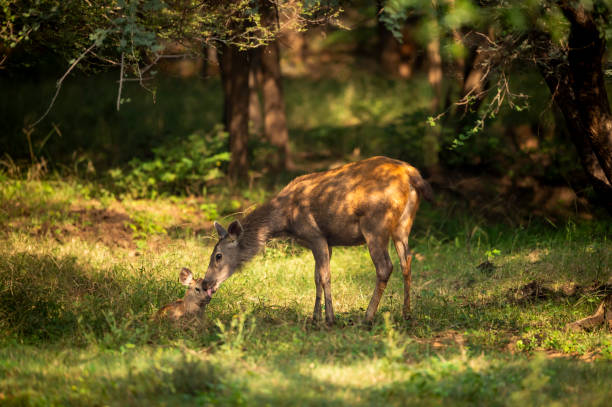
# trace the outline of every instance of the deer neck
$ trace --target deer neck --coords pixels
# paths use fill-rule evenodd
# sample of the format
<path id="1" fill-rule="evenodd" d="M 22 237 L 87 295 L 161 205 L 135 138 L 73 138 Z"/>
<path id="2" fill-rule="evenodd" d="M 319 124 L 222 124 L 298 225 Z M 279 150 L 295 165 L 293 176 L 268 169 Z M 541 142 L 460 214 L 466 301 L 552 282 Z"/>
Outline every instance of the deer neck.
<path id="1" fill-rule="evenodd" d="M 248 261 L 264 248 L 267 241 L 282 233 L 284 226 L 282 211 L 278 205 L 273 201 L 269 201 L 258 207 L 243 219 L 243 233 L 239 241 L 241 249 L 241 264 Z"/>

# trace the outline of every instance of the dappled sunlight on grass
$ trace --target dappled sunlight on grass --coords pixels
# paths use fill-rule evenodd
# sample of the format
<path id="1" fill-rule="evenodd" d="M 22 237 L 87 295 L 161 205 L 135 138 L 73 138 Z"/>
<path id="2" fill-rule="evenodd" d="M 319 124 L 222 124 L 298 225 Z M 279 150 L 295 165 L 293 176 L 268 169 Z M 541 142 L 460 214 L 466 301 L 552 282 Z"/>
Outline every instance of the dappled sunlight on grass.
<path id="1" fill-rule="evenodd" d="M 477 404 L 512 405 L 541 405 L 556 401 L 568 404 L 604 405 L 608 392 L 599 386 L 605 386 L 612 372 L 608 363 L 588 364 L 560 359 L 549 359 L 538 353 L 533 358 L 473 355 L 462 353 L 426 356 L 417 361 L 391 360 L 384 356 L 377 358 L 364 357 L 343 362 L 337 360 L 319 361 L 303 357 L 291 364 L 262 365 L 259 358 L 236 359 L 225 353 L 208 354 L 204 352 L 194 352 L 180 346 L 171 348 L 139 348 L 125 347 L 119 350 L 101 352 L 94 348 L 72 349 L 70 353 L 49 347 L 41 358 L 40 349 L 24 347 L 11 351 L 5 348 L 0 351 L 4 363 L 0 371 L 10 374 L 5 381 L 13 385 L 2 397 L 12 400 L 61 400 L 83 403 L 107 398 L 144 406 L 154 401 L 207 403 L 233 405 L 272 403 L 276 405 L 378 405 L 382 404 L 401 405 L 412 402 L 438 405 L 442 400 L 453 405 Z M 29 386 L 23 387 L 20 379 L 29 379 Z"/>
<path id="2" fill-rule="evenodd" d="M 194 206 L 186 200 L 122 201 L 130 222 L 141 212 L 143 245 L 121 247 L 78 233 L 79 225 L 65 209 L 59 210 L 55 223 L 76 223 L 75 230 L 66 228 L 61 240 L 52 234 L 33 234 L 29 224 L 4 229 L 0 253 L 0 387 L 0 401 L 30 404 L 85 404 L 123 400 L 132 405 L 148 405 L 152 402 L 235 405 L 254 404 L 293 405 L 378 405 L 433 404 L 540 405 L 554 402 L 604 404 L 610 388 L 612 337 L 602 328 L 589 332 L 567 332 L 564 325 L 593 312 L 611 275 L 612 245 L 605 225 L 587 222 L 554 228 L 540 225 L 524 228 L 490 225 L 465 216 L 452 217 L 441 209 L 424 208 L 411 239 L 413 250 L 412 320 L 402 320 L 403 280 L 394 248 L 390 247 L 394 270 L 372 327 L 361 323 L 374 286 L 375 272 L 366 246 L 334 248 L 331 262 L 333 299 L 338 323 L 333 327 L 311 322 L 315 294 L 313 253 L 287 241 L 273 241 L 240 272 L 225 282 L 205 309 L 203 319 L 182 323 L 150 319 L 161 306 L 182 296 L 185 289 L 176 281 L 180 267 L 189 267 L 198 278 L 204 275 L 215 240 L 211 231 L 171 235 L 157 232 L 175 226 L 177 213 L 192 213 Z M 47 202 L 64 202 L 78 196 L 83 205 L 115 206 L 114 200 L 102 202 L 59 184 L 48 194 L 35 184 L 21 188 L 22 206 L 44 208 Z M 21 214 L 11 212 L 1 220 L 5 226 Z M 0 204 L 13 204 L 6 194 Z"/>

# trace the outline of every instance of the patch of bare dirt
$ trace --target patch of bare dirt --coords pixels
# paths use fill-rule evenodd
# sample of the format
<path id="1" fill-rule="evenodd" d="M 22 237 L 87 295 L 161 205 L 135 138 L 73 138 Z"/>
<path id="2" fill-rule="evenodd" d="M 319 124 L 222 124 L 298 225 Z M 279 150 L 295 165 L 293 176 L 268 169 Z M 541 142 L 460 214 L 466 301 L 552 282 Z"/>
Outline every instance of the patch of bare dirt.
<path id="1" fill-rule="evenodd" d="M 528 261 L 533 264 L 542 261 L 542 258 L 548 255 L 550 250 L 546 249 L 535 249 L 530 252 L 527 256 Z"/>
<path id="2" fill-rule="evenodd" d="M 425 339 L 415 338 L 416 342 L 423 344 L 427 344 L 431 345 L 434 349 L 440 349 L 456 345 L 460 347 L 464 346 L 466 342 L 465 338 L 463 334 L 455 330 L 450 329 L 440 332 L 430 339 Z"/>
<path id="3" fill-rule="evenodd" d="M 551 350 L 547 350 L 542 352 L 547 358 L 552 359 L 560 358 L 571 359 L 575 359 L 580 360 L 586 362 L 592 362 L 596 360 L 601 356 L 601 352 L 597 350 L 589 352 L 583 354 L 575 353 L 565 353 L 557 351 Z"/>
<path id="4" fill-rule="evenodd" d="M 540 281 L 535 280 L 521 286 L 517 288 L 511 289 L 507 292 L 507 298 L 513 302 L 518 303 L 522 303 L 533 302 L 537 300 L 552 297 L 555 293 L 555 291 L 547 287 Z"/>
<path id="5" fill-rule="evenodd" d="M 506 296 L 508 300 L 517 303 L 528 303 L 543 299 L 552 298 L 571 297 L 581 295 L 598 293 L 603 294 L 612 292 L 612 280 L 605 283 L 597 281 L 587 285 L 581 286 L 573 282 L 567 283 L 558 287 L 552 287 L 541 281 L 535 280 L 516 288 L 507 291 Z"/>
<path id="6" fill-rule="evenodd" d="M 57 240 L 62 243 L 75 238 L 91 242 L 99 242 L 110 247 L 115 247 L 128 248 L 132 249 L 136 247 L 132 237 L 132 230 L 127 226 L 130 221 L 130 217 L 120 205 L 114 205 L 108 208 L 80 207 L 72 206 L 67 217 L 73 222 L 52 223 L 47 221 L 33 231 L 35 235 L 51 235 Z"/>
<path id="7" fill-rule="evenodd" d="M 82 210 L 72 212 L 79 217 L 81 221 L 80 225 L 72 225 L 74 230 L 70 232 L 71 235 L 87 241 L 98 241 L 108 246 L 116 246 L 126 248 L 135 248 L 132 236 L 132 231 L 126 226 L 130 219 L 128 215 L 124 212 L 120 212 L 115 209 L 96 209 L 90 211 Z"/>
<path id="8" fill-rule="evenodd" d="M 205 235 L 212 232 L 212 222 L 204 211 L 200 209 L 200 205 L 209 203 L 205 198 L 197 197 L 191 197 L 183 199 L 179 202 L 140 200 L 132 201 L 125 203 L 127 211 L 134 212 L 152 213 L 161 221 L 169 236 L 184 234 L 184 232 L 189 232 L 194 235 Z"/>
<path id="9" fill-rule="evenodd" d="M 13 231 L 19 230 L 34 236 L 49 236 L 62 243 L 75 239 L 91 242 L 98 242 L 107 246 L 129 249 L 137 249 L 137 239 L 146 239 L 153 247 L 166 245 L 169 239 L 182 238 L 186 236 L 207 235 L 211 233 L 212 223 L 200 208 L 203 199 L 184 199 L 179 202 L 157 201 L 134 201 L 124 202 L 114 201 L 106 207 L 96 200 L 81 200 L 62 205 L 51 205 L 47 208 L 39 208 L 35 211 L 15 210 L 5 224 L 0 224 L 0 230 Z"/>

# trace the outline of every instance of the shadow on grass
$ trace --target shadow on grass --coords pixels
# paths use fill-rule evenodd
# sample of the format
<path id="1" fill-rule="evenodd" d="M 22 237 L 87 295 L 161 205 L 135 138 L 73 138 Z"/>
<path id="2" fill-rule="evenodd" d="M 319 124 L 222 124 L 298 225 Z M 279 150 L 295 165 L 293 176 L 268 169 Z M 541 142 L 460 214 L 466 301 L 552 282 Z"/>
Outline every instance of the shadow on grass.
<path id="1" fill-rule="evenodd" d="M 87 369 L 87 375 L 50 374 L 42 371 L 37 364 L 21 366 L 19 377 L 11 376 L 12 370 L 6 366 L 0 367 L 0 372 L 6 373 L 12 382 L 0 385 L 4 403 L 28 405 L 43 401 L 64 404 L 93 404 L 118 403 L 124 405 L 210 405 L 339 406 L 344 405 L 365 406 L 418 404 L 423 405 L 547 405 L 551 403 L 594 405 L 605 405 L 609 394 L 612 366 L 608 363 L 583 363 L 567 360 L 547 360 L 540 357 L 503 359 L 482 356 L 476 359 L 428 357 L 417 363 L 387 360 L 375 370 L 380 384 L 356 363 L 343 363 L 332 368 L 338 371 L 327 379 L 314 368 L 308 369 L 309 357 L 302 357 L 297 364 L 286 363 L 274 365 L 272 371 L 251 370 L 238 361 L 200 358 L 180 351 L 169 350 L 161 355 L 127 354 L 119 368 L 109 368 L 112 355 L 102 354 L 88 360 L 88 364 L 103 366 L 107 368 Z M 6 388 L 11 383 L 16 385 Z"/>
<path id="2" fill-rule="evenodd" d="M 8 382 L 0 383 L 1 405 L 8 405 L 97 405 L 109 403 L 115 405 L 157 405 L 166 403 L 195 405 L 226 404 L 241 404 L 242 395 L 231 380 L 229 372 L 218 364 L 197 358 L 178 350 L 172 350 L 155 354 L 143 353 L 136 351 L 128 353 L 101 353 L 90 355 L 84 360 L 65 355 L 54 362 L 62 365 L 77 374 L 55 374 L 42 367 L 39 360 L 26 359 L 26 364 L 19 366 L 19 376 L 15 375 L 10 363 L 0 366 L 0 373 L 12 378 Z M 10 360 L 11 355 L 3 354 Z"/>
<path id="3" fill-rule="evenodd" d="M 445 352 L 429 352 L 411 337 L 405 338 L 408 347 L 400 356 L 391 354 L 385 341 L 386 333 L 380 314 L 372 330 L 350 322 L 362 316 L 362 309 L 338 314 L 338 327 L 313 326 L 298 306 L 276 306 L 256 305 L 250 314 L 257 326 L 251 337 L 235 349 L 266 360 L 264 369 L 246 373 L 240 356 L 218 353 L 210 360 L 190 357 L 164 359 L 135 363 L 126 344 L 143 344 L 153 337 L 142 330 L 152 325 L 137 315 L 146 315 L 156 291 L 167 295 L 157 282 L 145 278 L 143 273 L 120 269 L 98 270 L 79 264 L 75 257 L 39 256 L 26 253 L 16 253 L 0 259 L 0 295 L 1 329 L 25 340 L 50 342 L 78 338 L 83 328 L 98 337 L 102 346 L 121 350 L 110 354 L 124 364 L 123 371 L 115 373 L 109 368 L 88 371 L 83 383 L 70 375 L 41 372 L 40 367 L 20 368 L 19 380 L 27 380 L 27 385 L 3 394 L 11 401 L 34 404 L 41 399 L 86 404 L 121 400 L 130 405 L 170 404 L 275 405 L 404 405 L 408 403 L 468 405 L 539 405 L 568 399 L 592 405 L 605 404 L 607 395 L 600 389 L 609 389 L 612 366 L 604 363 L 587 364 L 562 360 L 531 361 L 518 356 L 461 356 L 457 346 Z M 414 326 L 424 326 L 434 333 L 462 324 L 491 330 L 492 315 L 497 315 L 499 327 L 509 327 L 507 320 L 520 321 L 502 305 L 475 305 L 466 312 L 458 304 L 434 293 L 430 296 L 421 290 L 413 324 L 404 328 L 411 334 Z M 366 363 L 382 363 L 373 370 L 384 379 L 379 386 L 369 377 L 359 385 L 354 377 L 370 373 L 361 366 Z M 198 341 L 196 332 L 184 334 L 185 339 L 198 343 L 215 341 L 216 328 L 208 326 L 200 333 L 210 337 Z M 223 304 L 231 299 L 224 297 L 211 316 L 227 323 L 234 317 Z M 10 363 L 0 368 L 9 377 L 14 377 Z M 447 315 L 445 319 L 433 321 L 422 315 Z M 323 365 L 335 372 L 322 374 L 316 370 Z M 363 279 L 372 275 L 364 269 Z M 72 385 L 84 391 L 73 391 Z M 396 327 L 403 334 L 404 326 Z"/>
<path id="4" fill-rule="evenodd" d="M 0 257 L 0 329 L 8 337 L 15 337 L 22 341 L 38 341 L 53 342 L 65 339 L 83 340 L 83 336 L 103 337 L 106 333 L 128 335 L 123 341 L 129 341 L 130 324 L 134 329 L 134 322 L 145 323 L 153 304 L 160 305 L 169 298 L 178 296 L 176 284 L 167 283 L 163 285 L 153 279 L 144 269 L 132 270 L 115 267 L 103 270 L 97 270 L 79 262 L 75 256 L 38 255 L 22 252 Z"/>

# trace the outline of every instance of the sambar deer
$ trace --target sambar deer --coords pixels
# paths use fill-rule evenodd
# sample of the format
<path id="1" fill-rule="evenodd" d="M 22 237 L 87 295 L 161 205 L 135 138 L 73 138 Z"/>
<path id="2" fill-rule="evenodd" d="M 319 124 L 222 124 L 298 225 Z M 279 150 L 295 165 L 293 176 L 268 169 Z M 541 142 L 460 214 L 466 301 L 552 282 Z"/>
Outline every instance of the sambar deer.
<path id="1" fill-rule="evenodd" d="M 187 268 L 183 268 L 179 274 L 179 282 L 187 287 L 184 297 L 162 307 L 155 315 L 156 319 L 165 317 L 175 321 L 187 316 L 194 316 L 200 313 L 203 308 L 207 305 L 210 300 L 210 296 L 205 295 L 202 291 L 202 278 L 194 279 L 191 270 Z"/>
<path id="2" fill-rule="evenodd" d="M 400 261 L 404 279 L 404 293 L 403 316 L 409 319 L 410 307 L 411 266 L 412 255 L 409 250 L 408 239 L 421 198 L 432 201 L 432 191 L 430 186 L 421 176 L 417 169 L 404 162 L 384 157 L 374 157 L 326 171 L 301 176 L 292 181 L 273 198 L 255 209 L 244 218 L 242 224 L 237 220 L 231 223 L 227 230 L 215 221 L 219 239 L 213 250 L 205 277 L 201 284 L 202 291 L 209 299 L 216 292 L 221 284 L 263 248 L 268 240 L 279 237 L 290 237 L 313 252 L 315 263 L 314 275 L 316 294 L 313 316 L 314 321 L 321 321 L 321 298 L 324 293 L 326 322 L 331 325 L 334 321 L 331 286 L 330 261 L 333 246 L 351 246 L 366 243 L 376 270 L 376 285 L 365 316 L 366 322 L 372 322 L 393 267 L 388 251 L 388 242 L 392 237 Z"/>

